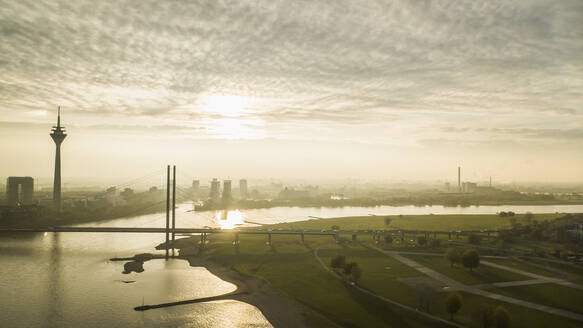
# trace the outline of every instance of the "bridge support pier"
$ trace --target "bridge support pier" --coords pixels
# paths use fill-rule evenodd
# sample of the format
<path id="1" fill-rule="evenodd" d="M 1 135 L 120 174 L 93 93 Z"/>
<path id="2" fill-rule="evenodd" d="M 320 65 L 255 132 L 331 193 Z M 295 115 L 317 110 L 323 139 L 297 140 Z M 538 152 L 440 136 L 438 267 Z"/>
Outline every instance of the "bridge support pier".
<path id="1" fill-rule="evenodd" d="M 239 233 L 235 233 L 234 238 L 234 245 L 239 245 Z"/>
<path id="2" fill-rule="evenodd" d="M 352 241 L 355 242 L 357 241 L 357 235 L 356 234 L 352 234 Z M 374 239 L 374 236 L 373 237 Z"/>
<path id="3" fill-rule="evenodd" d="M 268 239 L 267 243 L 268 245 L 272 245 L 272 237 L 271 233 L 268 233 Z"/>
<path id="4" fill-rule="evenodd" d="M 204 232 L 200 234 L 200 243 L 201 247 L 204 247 L 206 243 L 206 232 L 205 234 Z"/>
<path id="5" fill-rule="evenodd" d="M 304 244 L 305 242 L 305 238 L 303 237 L 305 237 L 304 233 L 301 233 L 301 243 Z"/>
<path id="6" fill-rule="evenodd" d="M 339 237 L 337 233 L 333 235 L 334 240 L 337 244 L 339 241 Z"/>

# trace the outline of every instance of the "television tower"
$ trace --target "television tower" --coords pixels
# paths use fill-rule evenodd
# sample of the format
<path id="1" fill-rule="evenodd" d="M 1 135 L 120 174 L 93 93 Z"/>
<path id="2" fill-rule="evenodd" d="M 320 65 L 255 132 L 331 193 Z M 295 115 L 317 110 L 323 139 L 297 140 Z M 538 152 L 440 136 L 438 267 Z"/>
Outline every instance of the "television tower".
<path id="1" fill-rule="evenodd" d="M 60 148 L 61 144 L 67 136 L 65 129 L 60 124 L 60 105 L 58 108 L 58 115 L 57 126 L 53 126 L 52 130 L 50 135 L 54 142 L 56 146 L 55 167 L 54 177 L 53 194 L 53 200 L 54 206 L 60 213 L 61 209 L 61 165 Z"/>

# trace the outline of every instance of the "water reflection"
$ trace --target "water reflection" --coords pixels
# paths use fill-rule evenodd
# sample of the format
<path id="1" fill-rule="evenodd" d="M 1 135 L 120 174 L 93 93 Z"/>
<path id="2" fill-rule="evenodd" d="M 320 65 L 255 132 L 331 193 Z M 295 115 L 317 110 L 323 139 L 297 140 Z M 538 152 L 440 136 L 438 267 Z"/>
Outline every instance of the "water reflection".
<path id="1" fill-rule="evenodd" d="M 60 251 L 61 247 L 59 239 L 59 233 L 52 233 L 50 254 L 49 259 L 49 272 L 47 284 L 47 324 L 51 327 L 56 327 L 56 324 L 62 316 L 61 312 L 59 292 L 61 287 L 61 253 Z"/>
<path id="2" fill-rule="evenodd" d="M 152 260 L 144 262 L 144 272 L 122 274 L 124 263 L 108 261 L 111 257 L 131 256 L 149 250 L 163 239 L 163 235 L 147 234 L 130 234 L 51 233 L 30 235 L 25 238 L 13 238 L 0 235 L 0 299 L 1 316 L 0 327 L 9 322 L 11 327 L 181 327 L 219 327 L 246 326 L 271 327 L 267 321 L 256 307 L 237 301 L 201 303 L 136 313 L 133 309 L 143 303 L 156 304 L 220 295 L 234 291 L 236 286 L 213 275 L 203 267 L 190 267 L 187 261 L 174 259 L 165 260 Z M 234 317 L 226 318 L 227 314 Z"/>
<path id="3" fill-rule="evenodd" d="M 221 229 L 232 229 L 245 223 L 244 218 L 244 214 L 238 210 L 231 210 L 217 211 L 215 215 L 217 223 Z"/>

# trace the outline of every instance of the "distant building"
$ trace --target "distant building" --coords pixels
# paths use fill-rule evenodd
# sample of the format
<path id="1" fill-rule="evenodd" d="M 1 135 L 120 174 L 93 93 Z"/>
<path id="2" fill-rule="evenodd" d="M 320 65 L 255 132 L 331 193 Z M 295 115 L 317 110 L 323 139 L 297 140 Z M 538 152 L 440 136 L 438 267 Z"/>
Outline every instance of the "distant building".
<path id="1" fill-rule="evenodd" d="M 211 201 L 216 202 L 219 200 L 220 196 L 220 181 L 218 181 L 215 177 L 211 182 L 210 194 L 209 196 L 211 200 Z"/>
<path id="2" fill-rule="evenodd" d="M 248 197 L 248 184 L 246 179 L 241 179 L 239 182 L 240 199 L 247 199 Z"/>
<path id="3" fill-rule="evenodd" d="M 200 181 L 198 180 L 193 180 L 192 183 L 192 189 L 194 193 L 197 193 L 199 191 L 200 187 Z"/>
<path id="4" fill-rule="evenodd" d="M 466 193 L 472 193 L 476 191 L 477 187 L 477 183 L 469 182 L 463 182 L 462 187 L 463 192 Z"/>
<path id="5" fill-rule="evenodd" d="M 231 180 L 224 180 L 223 182 L 223 186 L 222 201 L 226 203 L 226 202 L 230 202 L 232 199 L 232 191 L 231 184 L 232 186 Z"/>
<path id="6" fill-rule="evenodd" d="M 105 200 L 110 206 L 114 206 L 123 205 L 126 203 L 124 199 L 120 196 L 120 194 L 115 186 L 114 186 L 107 189 L 105 195 Z"/>
<path id="7" fill-rule="evenodd" d="M 310 197 L 310 192 L 307 190 L 296 190 L 292 188 L 285 187 L 283 190 L 281 190 L 278 196 L 279 199 L 288 200 L 292 200 L 306 198 Z"/>
<path id="8" fill-rule="evenodd" d="M 11 206 L 24 205 L 33 205 L 34 181 L 32 177 L 8 177 L 7 181 L 6 194 L 7 204 Z"/>

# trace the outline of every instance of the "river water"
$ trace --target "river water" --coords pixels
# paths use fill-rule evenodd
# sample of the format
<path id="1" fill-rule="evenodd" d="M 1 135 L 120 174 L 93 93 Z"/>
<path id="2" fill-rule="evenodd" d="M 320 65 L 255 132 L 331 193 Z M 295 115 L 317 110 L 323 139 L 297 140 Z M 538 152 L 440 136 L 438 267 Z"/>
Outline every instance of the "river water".
<path id="1" fill-rule="evenodd" d="M 39 234 L 0 235 L 0 327 L 247 327 L 272 327 L 258 308 L 239 301 L 219 301 L 185 305 L 141 312 L 133 311 L 134 307 L 143 304 L 155 304 L 218 295 L 235 290 L 235 286 L 218 278 L 201 267 L 191 267 L 183 260 L 154 260 L 146 262 L 142 273 L 122 274 L 124 262 L 109 262 L 108 258 L 132 256 L 138 253 L 156 252 L 153 247 L 162 241 L 164 235 L 150 234 L 96 233 L 49 233 Z M 446 207 L 384 206 L 375 207 L 309 208 L 288 207 L 222 212 L 191 212 L 192 204 L 180 204 L 177 209 L 177 227 L 218 227 L 229 228 L 234 226 L 298 221 L 316 217 L 333 217 L 365 215 L 430 214 L 475 214 L 505 211 L 542 213 L 583 212 L 583 205 Z M 164 227 L 165 214 L 151 214 L 90 224 L 88 226 Z"/>

